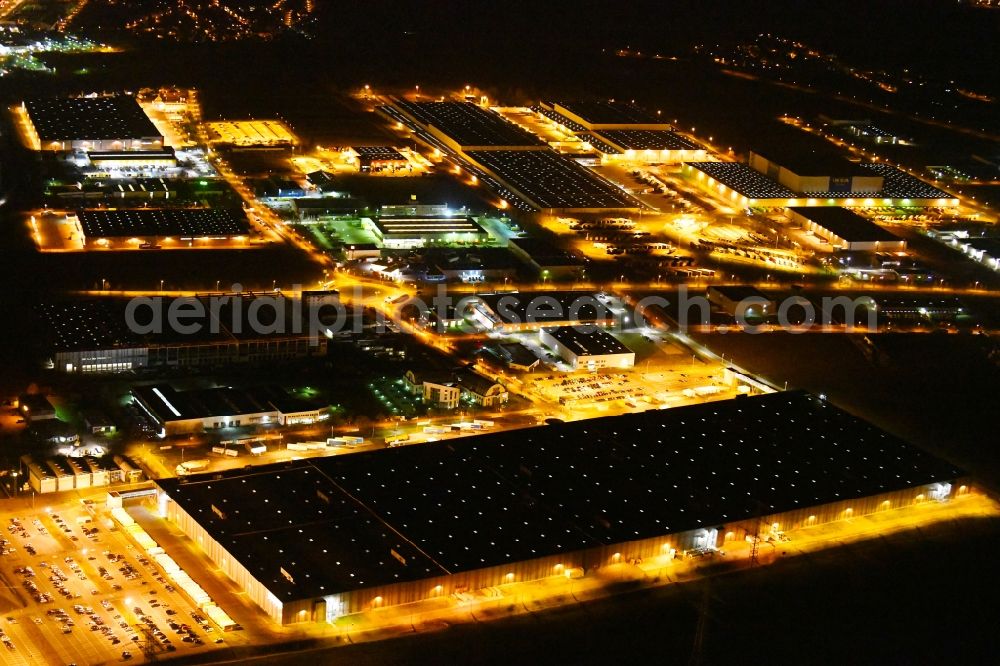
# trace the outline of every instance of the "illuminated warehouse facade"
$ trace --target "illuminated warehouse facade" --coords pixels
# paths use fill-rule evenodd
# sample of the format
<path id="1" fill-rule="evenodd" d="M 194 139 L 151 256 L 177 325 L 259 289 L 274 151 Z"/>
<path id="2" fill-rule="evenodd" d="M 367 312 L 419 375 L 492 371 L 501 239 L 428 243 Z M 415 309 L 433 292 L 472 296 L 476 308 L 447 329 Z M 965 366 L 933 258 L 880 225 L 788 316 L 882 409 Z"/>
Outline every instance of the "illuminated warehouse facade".
<path id="1" fill-rule="evenodd" d="M 83 150 L 88 151 L 158 150 L 164 149 L 163 137 L 134 98 L 128 95 L 106 95 L 100 96 L 26 100 L 19 108 L 25 120 L 29 143 L 37 150 L 56 151 Z"/>
<path id="2" fill-rule="evenodd" d="M 585 575 L 613 562 L 666 558 L 693 548 L 715 548 L 757 532 L 757 525 L 777 523 L 786 530 L 968 493 L 961 471 L 805 392 L 786 392 L 629 415 L 558 424 L 383 451 L 313 459 L 157 481 L 159 513 L 175 523 L 276 622 L 331 621 L 341 615 L 553 576 Z"/>

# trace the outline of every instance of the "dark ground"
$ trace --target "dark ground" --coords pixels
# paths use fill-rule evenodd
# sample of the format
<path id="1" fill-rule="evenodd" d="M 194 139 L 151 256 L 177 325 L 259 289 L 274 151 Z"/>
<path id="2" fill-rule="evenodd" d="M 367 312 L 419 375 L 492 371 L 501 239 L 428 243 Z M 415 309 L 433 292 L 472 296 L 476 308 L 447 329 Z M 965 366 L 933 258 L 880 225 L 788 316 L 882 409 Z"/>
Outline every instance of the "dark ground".
<path id="1" fill-rule="evenodd" d="M 1000 538 L 1000 521 L 983 519 L 942 524 L 787 560 L 755 570 L 742 570 L 700 581 L 628 593 L 595 602 L 479 624 L 463 624 L 435 632 L 382 641 L 321 649 L 304 648 L 296 653 L 248 661 L 289 666 L 320 663 L 380 665 L 466 664 L 506 666 L 510 664 L 706 664 L 739 663 L 820 664 L 874 664 L 995 663 L 994 652 L 1000 645 L 995 632 L 997 613 L 991 608 L 1000 591 L 1000 578 L 981 574 L 991 569 Z M 703 607 L 705 612 L 700 651 L 695 650 L 694 636 Z M 222 659 L 241 659 L 249 655 L 228 654 Z"/>

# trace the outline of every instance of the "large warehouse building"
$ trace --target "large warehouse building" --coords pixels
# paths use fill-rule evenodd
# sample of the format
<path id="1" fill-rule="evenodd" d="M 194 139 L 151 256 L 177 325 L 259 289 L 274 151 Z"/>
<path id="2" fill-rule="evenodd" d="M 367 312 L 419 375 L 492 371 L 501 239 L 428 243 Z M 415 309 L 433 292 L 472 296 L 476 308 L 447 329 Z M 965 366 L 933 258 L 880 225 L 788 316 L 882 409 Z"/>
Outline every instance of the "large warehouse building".
<path id="1" fill-rule="evenodd" d="M 801 150 L 795 151 L 785 147 L 773 157 L 768 157 L 757 151 L 751 151 L 749 162 L 751 167 L 795 192 L 804 193 L 835 193 L 872 195 L 883 190 L 883 177 L 867 170 L 859 164 L 853 163 L 837 155 L 826 152 Z"/>
<path id="2" fill-rule="evenodd" d="M 36 149 L 55 151 L 81 150 L 90 151 L 158 150 L 163 148 L 163 137 L 133 97 L 125 95 L 77 97 L 32 100 L 22 103 L 21 110 L 25 116 L 29 141 Z"/>
<path id="3" fill-rule="evenodd" d="M 961 471 L 802 391 L 789 392 L 511 431 L 368 453 L 319 458 L 157 481 L 159 512 L 180 528 L 276 622 L 331 621 L 342 615 L 559 575 L 587 575 L 600 567 L 622 561 L 668 559 L 689 549 L 714 549 L 758 533 L 761 523 L 789 530 L 956 496 L 970 491 Z"/>
<path id="4" fill-rule="evenodd" d="M 540 292 L 501 292 L 476 295 L 472 302 L 469 317 L 488 331 L 507 332 L 538 329 L 544 326 L 548 327 L 581 324 L 610 325 L 616 323 L 616 316 L 603 299 L 593 292 L 577 291 L 544 291 Z"/>
<path id="5" fill-rule="evenodd" d="M 672 127 L 657 116 L 631 103 L 611 100 L 600 100 L 596 101 L 542 101 L 539 106 L 565 120 L 565 125 L 572 128 L 579 127 L 586 131 L 627 130 L 672 131 Z"/>
<path id="6" fill-rule="evenodd" d="M 245 212 L 240 209 L 177 208 L 164 209 L 147 208 L 129 209 L 89 209 L 76 211 L 77 230 L 88 248 L 112 247 L 110 241 L 126 239 L 134 246 L 163 246 L 170 239 L 179 241 L 204 240 L 229 240 L 246 237 L 251 231 Z"/>
<path id="7" fill-rule="evenodd" d="M 470 102 L 414 102 L 394 97 L 390 105 L 380 107 L 380 111 L 403 127 L 408 127 L 416 139 L 465 168 L 501 198 L 501 206 L 512 205 L 526 210 L 554 212 L 594 212 L 639 210 L 642 205 L 623 190 L 574 161 L 555 152 L 542 140 L 499 114 Z"/>
<path id="8" fill-rule="evenodd" d="M 881 178 L 881 190 L 876 192 L 858 192 L 842 191 L 812 192 L 794 191 L 774 178 L 748 165 L 735 162 L 684 162 L 682 174 L 704 189 L 725 200 L 731 201 L 734 206 L 771 208 L 833 206 L 874 208 L 911 207 L 942 207 L 957 206 L 960 202 L 947 193 L 890 165 L 875 163 L 857 164 L 859 171 Z"/>
<path id="9" fill-rule="evenodd" d="M 894 235 L 873 222 L 844 208 L 838 207 L 797 207 L 789 209 L 790 220 L 802 224 L 805 229 L 826 240 L 836 249 L 851 251 L 897 251 L 906 249 L 906 241 Z"/>
<path id="10" fill-rule="evenodd" d="M 602 155 L 602 161 L 657 164 L 704 160 L 707 155 L 707 150 L 690 139 L 679 134 L 672 127 L 657 116 L 632 103 L 613 101 L 570 101 L 542 102 L 532 110 L 556 124 L 564 131 L 572 134 Z"/>
<path id="11" fill-rule="evenodd" d="M 183 299 L 183 323 L 198 328 L 186 333 L 175 332 L 165 323 L 175 299 L 165 298 L 159 301 L 162 330 L 147 333 L 134 330 L 128 325 L 127 314 L 129 299 L 100 299 L 44 302 L 36 305 L 40 329 L 44 331 L 53 369 L 65 373 L 105 374 L 130 372 L 143 368 L 207 367 L 270 362 L 326 355 L 327 336 L 311 334 L 308 306 L 297 307 L 293 299 L 282 295 L 246 293 L 235 299 L 230 295 L 222 296 L 223 303 L 214 310 L 208 296 L 199 300 L 202 306 L 199 314 L 190 315 L 193 299 Z M 247 320 L 250 308 L 257 299 L 267 299 L 267 303 L 257 307 L 255 314 L 265 332 L 257 333 Z M 145 307 L 139 307 L 134 314 L 135 322 L 142 325 L 153 323 L 154 313 Z M 272 306 L 275 298 L 284 299 L 285 321 L 276 322 Z"/>

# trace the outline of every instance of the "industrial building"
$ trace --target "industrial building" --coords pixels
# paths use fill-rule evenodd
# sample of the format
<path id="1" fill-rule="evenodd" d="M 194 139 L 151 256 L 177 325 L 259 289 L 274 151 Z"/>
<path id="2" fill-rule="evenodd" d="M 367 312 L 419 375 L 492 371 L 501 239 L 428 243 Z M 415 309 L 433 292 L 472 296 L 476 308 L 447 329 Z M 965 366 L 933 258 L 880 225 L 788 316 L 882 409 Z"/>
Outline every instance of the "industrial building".
<path id="1" fill-rule="evenodd" d="M 348 159 L 358 166 L 359 171 L 363 173 L 387 171 L 396 171 L 402 169 L 406 169 L 409 165 L 407 158 L 396 149 L 388 146 L 354 146 L 347 150 Z"/>
<path id="2" fill-rule="evenodd" d="M 531 268 L 535 274 L 543 278 L 554 280 L 579 277 L 583 274 L 585 266 L 582 259 L 562 249 L 543 239 L 526 237 L 511 238 L 508 242 L 508 249 Z"/>
<path id="3" fill-rule="evenodd" d="M 875 163 L 857 164 L 859 170 L 882 179 L 881 191 L 875 192 L 797 192 L 750 166 L 735 162 L 685 162 L 681 173 L 696 184 L 721 198 L 730 200 L 734 206 L 771 208 L 833 206 L 874 208 L 913 207 L 940 207 L 957 206 L 959 201 L 947 193 L 890 165 Z"/>
<path id="4" fill-rule="evenodd" d="M 173 148 L 168 146 L 159 149 L 139 150 L 88 151 L 87 155 L 90 165 L 94 167 L 118 169 L 128 168 L 173 167 L 177 165 L 177 157 Z"/>
<path id="5" fill-rule="evenodd" d="M 599 213 L 606 211 L 637 211 L 643 206 L 621 188 L 604 179 L 575 161 L 550 150 L 538 151 L 503 150 L 471 150 L 463 153 L 468 160 L 499 180 L 518 196 L 545 212 Z"/>
<path id="6" fill-rule="evenodd" d="M 230 387 L 177 391 L 167 383 L 132 387 L 131 392 L 132 399 L 153 421 L 160 428 L 161 436 L 201 432 L 207 430 L 245 426 L 309 424 L 325 420 L 330 415 L 325 407 L 290 395 L 281 388 L 268 386 L 240 389 Z"/>
<path id="7" fill-rule="evenodd" d="M 894 235 L 880 226 L 849 210 L 839 207 L 795 207 L 789 209 L 789 216 L 793 222 L 801 224 L 803 228 L 828 241 L 832 247 L 839 250 L 856 251 L 897 251 L 906 249 L 906 241 Z"/>
<path id="8" fill-rule="evenodd" d="M 283 147 L 292 146 L 298 143 L 296 137 L 285 123 L 280 120 L 254 120 L 216 121 L 208 123 L 209 140 L 214 143 L 239 147 L 255 146 L 274 147 Z"/>
<path id="9" fill-rule="evenodd" d="M 541 366 L 541 359 L 529 348 L 519 342 L 501 343 L 486 347 L 486 350 L 502 363 L 508 369 L 515 372 L 530 372 Z"/>
<path id="10" fill-rule="evenodd" d="M 394 98 L 390 105 L 380 107 L 380 111 L 403 127 L 408 127 L 417 139 L 440 154 L 449 156 L 456 164 L 467 169 L 501 198 L 501 207 L 511 205 L 527 210 L 577 212 L 631 211 L 641 209 L 641 204 L 621 189 L 574 161 L 554 151 L 543 141 L 497 113 L 469 102 L 412 102 Z"/>
<path id="11" fill-rule="evenodd" d="M 330 622 L 343 615 L 555 576 L 588 575 L 602 566 L 636 560 L 667 562 L 689 550 L 707 551 L 761 534 L 761 528 L 791 530 L 951 498 L 971 491 L 962 471 L 803 391 L 780 393 L 516 430 L 383 451 L 288 462 L 157 481 L 159 513 L 171 521 L 277 623 Z"/>
<path id="12" fill-rule="evenodd" d="M 21 108 L 26 117 L 30 143 L 37 149 L 49 151 L 66 151 L 75 150 L 92 151 L 153 150 L 163 149 L 163 137 L 133 97 L 125 95 L 77 97 L 29 100 L 23 103 Z"/>
<path id="13" fill-rule="evenodd" d="M 749 166 L 797 193 L 812 194 L 837 193 L 859 195 L 873 195 L 883 190 L 883 177 L 828 151 L 794 150 L 786 146 L 769 157 L 756 150 L 750 152 Z"/>
<path id="14" fill-rule="evenodd" d="M 666 132 L 673 131 L 671 125 L 663 121 L 657 116 L 634 104 L 618 101 L 609 100 L 605 101 L 542 101 L 539 106 L 556 116 L 546 116 L 575 131 L 636 130 L 661 131 Z"/>
<path id="15" fill-rule="evenodd" d="M 604 155 L 604 160 L 614 162 L 660 164 L 675 164 L 687 161 L 700 161 L 706 159 L 707 153 L 705 148 L 674 132 L 661 130 L 619 129 L 617 130 L 606 130 L 578 136 Z"/>
<path id="16" fill-rule="evenodd" d="M 477 295 L 471 303 L 469 318 L 477 322 L 488 331 L 507 332 L 538 329 L 544 326 L 556 326 L 582 324 L 611 325 L 616 322 L 616 315 L 599 296 L 592 292 L 556 291 L 537 292 L 503 292 Z"/>
<path id="17" fill-rule="evenodd" d="M 764 317 L 776 314 L 777 306 L 773 299 L 754 287 L 743 285 L 721 285 L 708 287 L 707 297 L 710 303 L 717 306 L 724 312 L 735 317 Z"/>
<path id="18" fill-rule="evenodd" d="M 27 422 L 34 422 L 53 419 L 56 419 L 56 412 L 54 407 L 45 395 L 37 393 L 31 394 L 23 394 L 18 399 L 18 410 Z"/>
<path id="19" fill-rule="evenodd" d="M 382 247 L 393 249 L 407 249 L 421 247 L 430 244 L 466 244 L 483 243 L 491 237 L 472 217 L 467 215 L 443 215 L 385 215 L 362 218 L 363 226 L 375 236 Z"/>
<path id="20" fill-rule="evenodd" d="M 235 298 L 230 294 L 214 314 L 204 298 L 200 319 L 185 316 L 185 325 L 197 323 L 197 329 L 184 334 L 172 331 L 168 327 L 147 333 L 131 330 L 126 319 L 127 299 L 102 299 L 42 302 L 36 307 L 40 328 L 43 332 L 53 368 L 66 373 L 105 374 L 129 372 L 144 368 L 206 367 L 265 363 L 300 358 L 325 356 L 327 336 L 310 333 L 306 307 L 296 307 L 292 298 L 270 294 L 264 296 L 248 293 Z M 257 310 L 262 324 L 275 333 L 259 333 L 247 325 L 246 312 L 255 299 L 285 299 L 285 321 L 277 325 L 267 317 L 270 304 Z M 150 312 L 136 312 L 136 322 L 152 321 Z M 174 299 L 165 298 L 158 301 L 166 313 Z"/>
<path id="21" fill-rule="evenodd" d="M 412 102 L 399 98 L 394 98 L 391 103 L 394 108 L 454 151 L 461 152 L 472 150 L 548 150 L 547 145 L 541 140 L 499 114 L 471 102 Z"/>
<path id="22" fill-rule="evenodd" d="M 632 367 L 635 363 L 635 353 L 601 327 L 593 325 L 581 325 L 579 326 L 543 327 L 540 331 L 540 339 L 542 343 L 556 352 L 562 360 L 575 369 L 583 369 L 592 370 L 609 367 L 622 368 Z"/>
<path id="23" fill-rule="evenodd" d="M 108 486 L 121 483 L 135 483 L 143 480 L 144 476 L 140 466 L 126 456 L 103 457 L 97 458 L 91 456 L 71 457 L 61 456 L 41 458 L 30 455 L 21 456 L 20 463 L 27 477 L 27 483 L 34 492 L 41 493 L 62 492 Z"/>
<path id="24" fill-rule="evenodd" d="M 130 239 L 135 246 L 155 246 L 169 238 L 184 241 L 199 239 L 210 240 L 228 240 L 246 237 L 250 232 L 249 221 L 242 209 L 178 208 L 161 209 L 153 208 L 137 208 L 133 209 L 92 209 L 78 210 L 75 215 L 77 230 L 84 239 L 87 247 L 96 248 L 107 246 L 110 239 Z"/>

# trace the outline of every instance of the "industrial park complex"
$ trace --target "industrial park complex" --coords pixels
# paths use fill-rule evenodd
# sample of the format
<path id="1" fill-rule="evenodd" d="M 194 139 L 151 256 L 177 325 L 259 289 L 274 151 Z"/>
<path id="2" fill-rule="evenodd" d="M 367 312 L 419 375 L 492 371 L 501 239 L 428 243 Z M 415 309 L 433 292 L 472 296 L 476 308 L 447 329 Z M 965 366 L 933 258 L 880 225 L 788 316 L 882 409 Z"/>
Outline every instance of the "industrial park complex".
<path id="1" fill-rule="evenodd" d="M 12 664 L 143 662 L 277 659 L 284 650 L 305 650 L 322 664 L 338 646 L 527 613 L 612 597 L 629 612 L 632 591 L 669 585 L 684 590 L 684 617 L 639 609 L 665 626 L 694 633 L 690 664 L 702 664 L 701 644 L 727 621 L 719 589 L 744 585 L 757 567 L 795 559 L 779 576 L 825 566 L 865 539 L 896 549 L 891 533 L 1000 515 L 980 469 L 983 437 L 963 450 L 957 419 L 936 417 L 934 392 L 998 364 L 1000 220 L 988 197 L 1000 181 L 999 155 L 980 149 L 972 163 L 923 159 L 945 132 L 980 148 L 991 129 L 892 105 L 850 86 L 873 86 L 909 102 L 936 90 L 932 110 L 971 105 L 978 120 L 997 98 L 972 89 L 856 66 L 806 44 L 763 33 L 735 47 L 704 41 L 683 54 L 658 35 L 655 49 L 618 45 L 614 29 L 592 45 L 595 78 L 570 85 L 566 63 L 553 55 L 530 66 L 561 73 L 565 86 L 427 77 L 389 84 L 351 64 L 334 86 L 318 73 L 339 57 L 299 62 L 297 37 L 313 30 L 314 2 L 191 2 L 146 13 L 134 3 L 106 3 L 100 12 L 133 12 L 126 31 L 168 40 L 192 30 L 204 43 L 169 66 L 213 66 L 214 43 L 252 39 L 289 51 L 287 63 L 241 62 L 255 80 L 144 87 L 98 61 L 118 48 L 62 36 L 89 4 L 42 9 L 0 0 L 0 65 L 10 138 L 0 166 L 0 214 L 13 234 L 10 328 L 17 336 L 0 415 L 0 506 L 5 502 L 0 548 L 0 635 Z M 404 41 L 416 62 L 430 32 L 407 20 Z M 921 377 L 913 367 L 944 368 L 950 344 L 963 356 L 939 376 Z M 774 584 L 761 576 L 753 612 L 767 617 L 761 590 Z M 746 91 L 774 83 L 775 94 L 747 102 Z M 868 409 L 877 390 L 897 415 Z M 56 18 L 31 21 L 5 21 L 26 11 Z M 42 70 L 60 85 L 27 85 Z M 761 653 L 755 644 L 733 646 L 732 655 Z M 74 606 L 79 628 L 55 596 Z M 34 57 L 69 48 L 51 63 Z M 77 50 L 94 58 L 69 67 Z"/>

